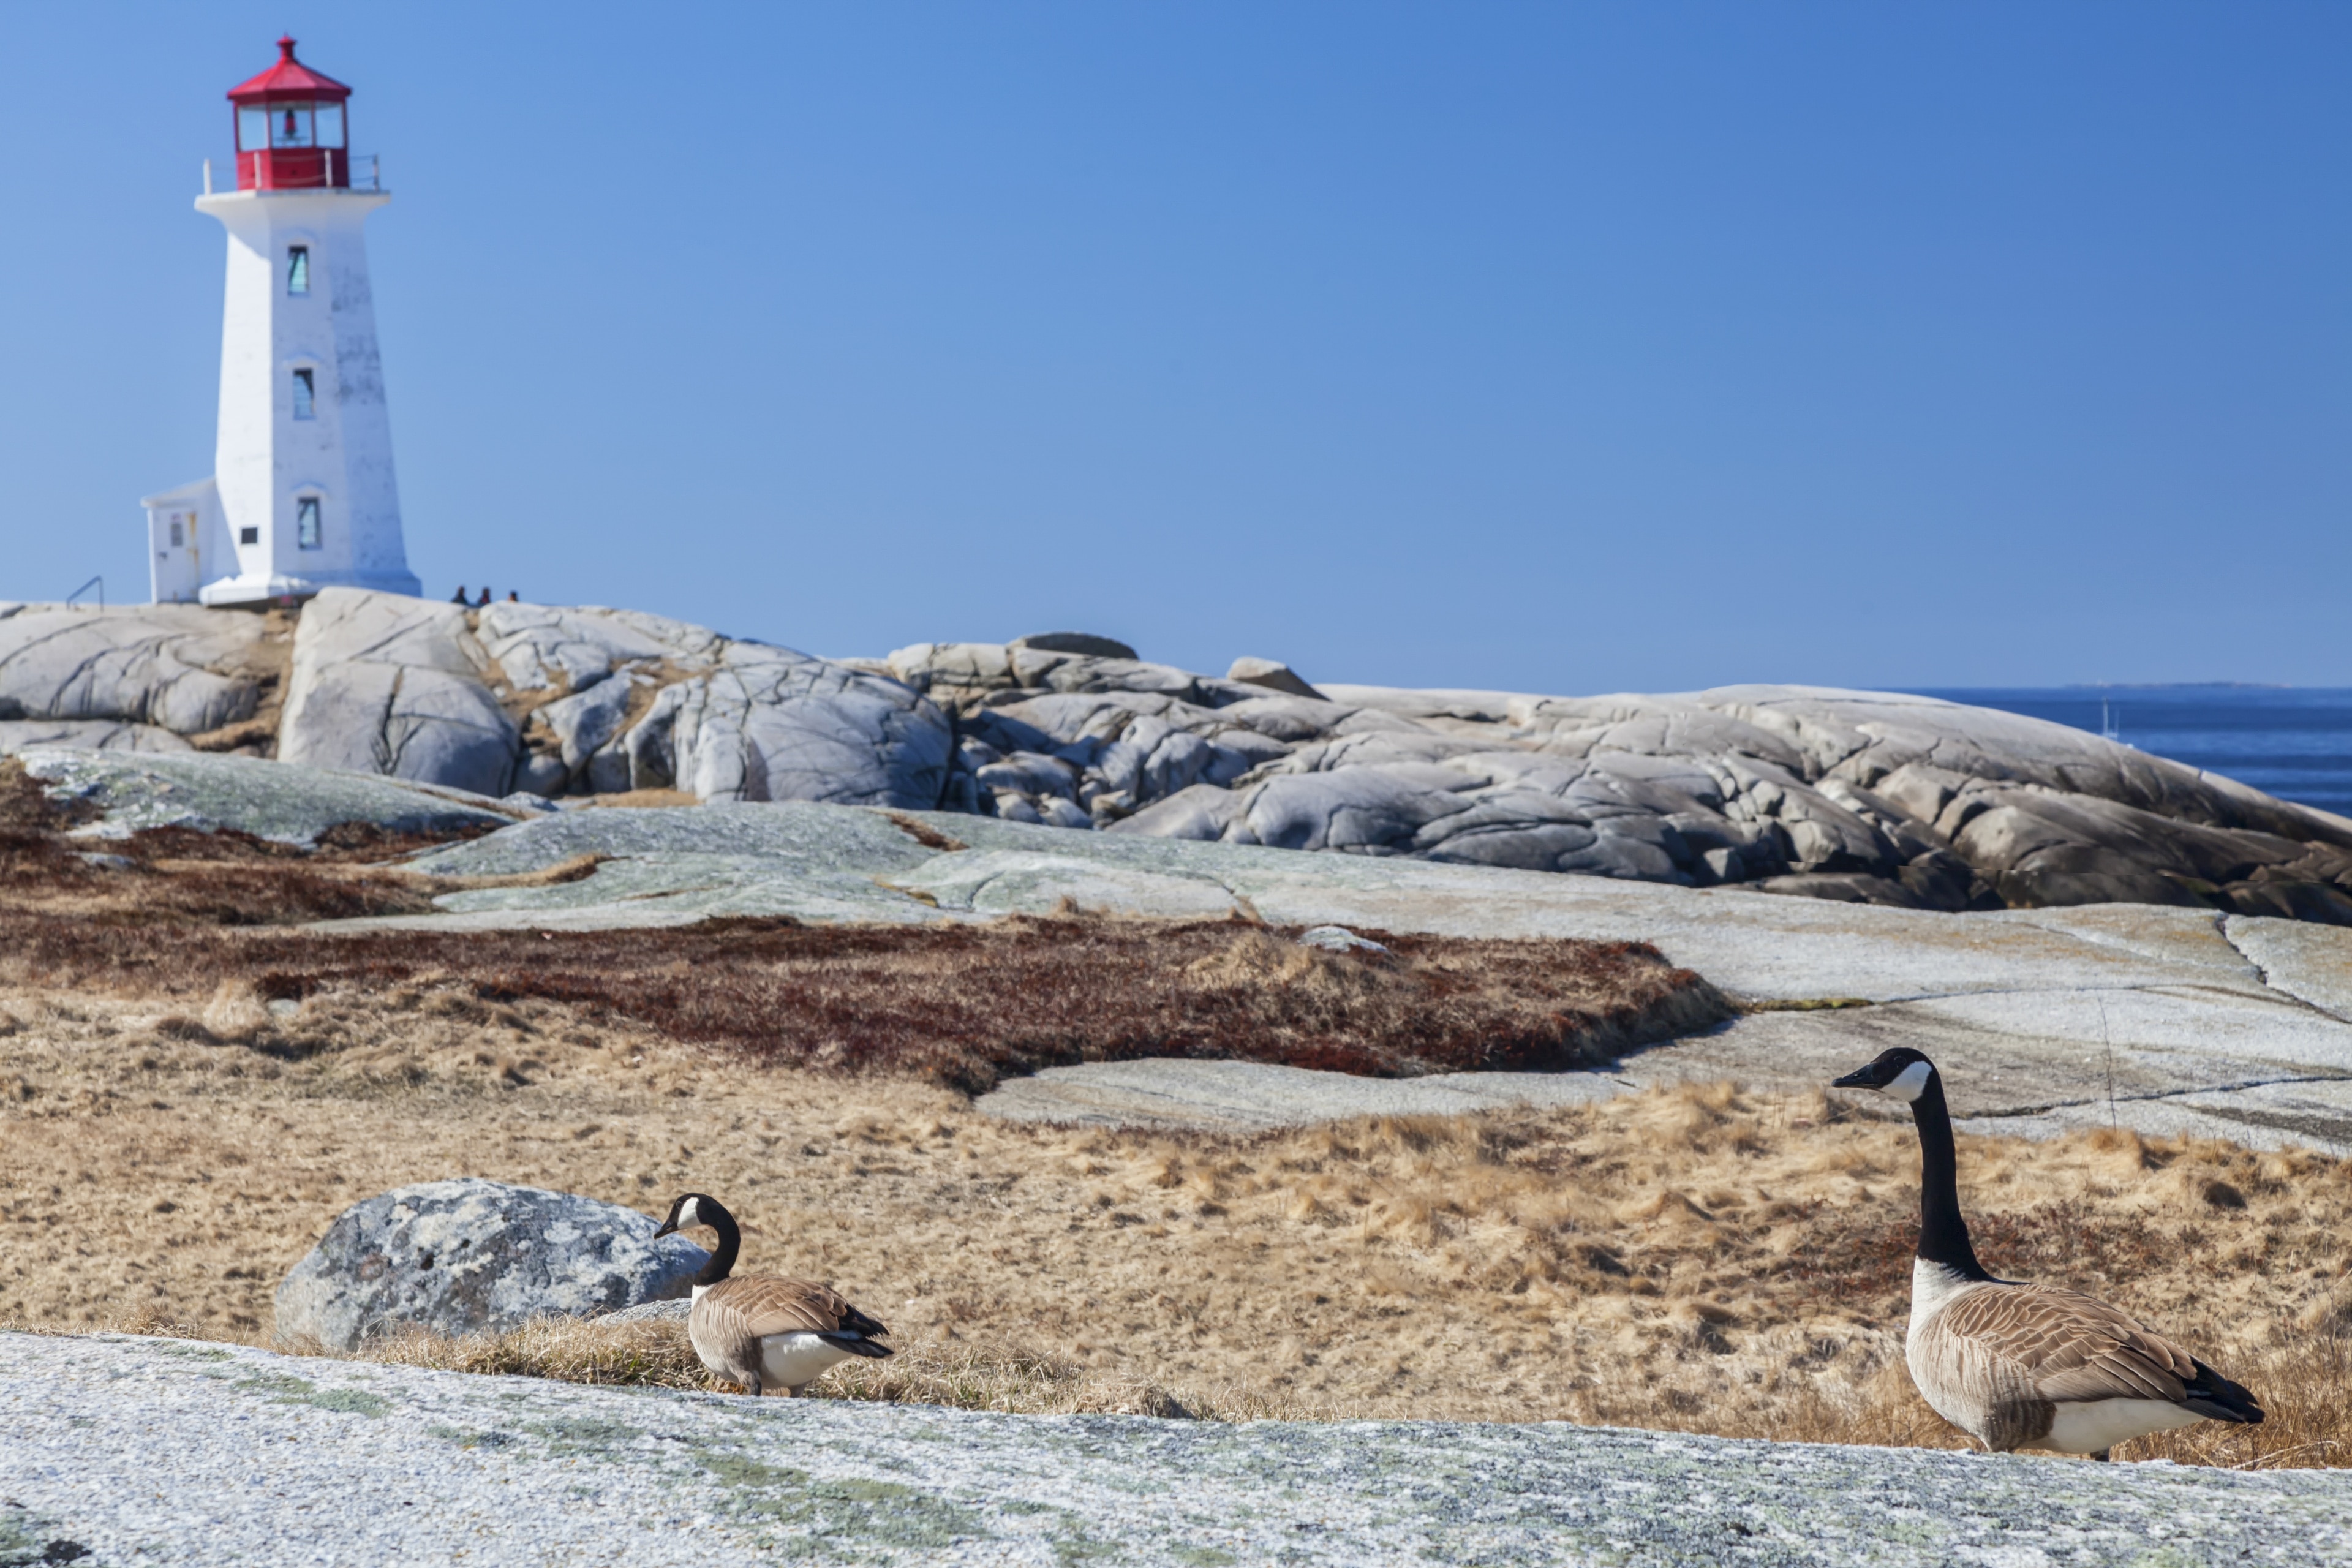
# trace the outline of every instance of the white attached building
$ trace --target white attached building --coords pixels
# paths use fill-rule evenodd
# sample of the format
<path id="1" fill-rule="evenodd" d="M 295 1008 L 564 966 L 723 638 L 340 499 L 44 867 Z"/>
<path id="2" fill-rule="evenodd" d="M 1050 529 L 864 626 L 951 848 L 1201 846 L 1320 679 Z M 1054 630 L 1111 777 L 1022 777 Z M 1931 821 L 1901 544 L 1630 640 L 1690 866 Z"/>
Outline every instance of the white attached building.
<path id="1" fill-rule="evenodd" d="M 331 584 L 416 595 L 421 589 L 404 557 L 388 418 L 362 224 L 390 198 L 370 176 L 365 189 L 352 187 L 345 110 L 351 89 L 299 63 L 289 37 L 275 67 L 230 91 L 237 132 L 237 190 L 199 197 L 197 209 L 222 221 L 229 238 L 215 476 L 146 499 L 153 599 L 230 606 L 299 601 Z"/>

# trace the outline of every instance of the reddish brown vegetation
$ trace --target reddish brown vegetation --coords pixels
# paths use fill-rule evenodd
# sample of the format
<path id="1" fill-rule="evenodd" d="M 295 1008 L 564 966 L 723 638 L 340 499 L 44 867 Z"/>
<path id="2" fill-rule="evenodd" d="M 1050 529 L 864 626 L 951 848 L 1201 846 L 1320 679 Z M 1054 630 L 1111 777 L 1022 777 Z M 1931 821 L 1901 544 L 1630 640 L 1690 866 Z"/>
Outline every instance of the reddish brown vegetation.
<path id="1" fill-rule="evenodd" d="M 984 925 L 803 926 L 786 921 L 722 921 L 666 930 L 577 932 L 267 932 L 152 921 L 132 925 L 15 911 L 0 915 L 0 938 L 17 978 L 195 999 L 241 977 L 271 1000 L 428 982 L 461 986 L 488 1000 L 548 999 L 646 1025 L 674 1039 L 728 1047 L 762 1063 L 910 1072 L 973 1091 L 1034 1066 L 1149 1056 L 1233 1057 L 1396 1077 L 1441 1070 L 1544 1068 L 1589 1064 L 1631 1046 L 1704 1026 L 1728 1011 L 1710 985 L 1641 944 L 1391 938 L 1400 960 L 1390 969 L 1295 946 L 1259 928 L 1232 922 L 1013 919 Z M 1236 976 L 1261 948 L 1305 956 L 1297 973 Z M 307 1054 L 290 1036 L 284 1054 Z"/>
<path id="2" fill-rule="evenodd" d="M 430 910 L 433 881 L 378 862 L 412 843 L 353 827 L 308 853 L 239 835 L 158 830 L 104 844 L 64 837 L 65 820 L 18 772 L 0 794 L 0 972 L 15 981 L 194 999 L 245 981 L 268 1001 L 423 983 L 464 988 L 487 1000 L 549 999 L 644 1025 L 678 1040 L 721 1046 L 764 1063 L 913 1073 L 972 1091 L 1034 1066 L 1150 1056 L 1241 1058 L 1377 1076 L 1582 1066 L 1718 1021 L 1730 1010 L 1713 987 L 1643 944 L 1387 937 L 1391 953 L 1369 959 L 1301 947 L 1282 933 L 1244 922 L 1066 918 L 898 926 L 803 926 L 789 919 L 719 921 L 656 931 L 326 933 L 281 929 L 320 920 Z M 306 1055 L 306 1042 L 289 1035 L 274 1054 Z M 91 865 L 90 849 L 121 857 L 129 864 Z"/>
<path id="3" fill-rule="evenodd" d="M 313 848 L 277 843 L 238 831 L 203 832 L 179 827 L 152 828 L 121 839 L 77 838 L 68 834 L 94 815 L 85 803 L 50 798 L 14 759 L 0 763 L 0 898 L 12 916 L 35 911 L 86 926 L 201 925 L 252 927 L 430 910 L 430 889 L 419 879 L 378 864 L 415 850 L 479 835 L 486 827 L 432 836 L 390 832 L 366 823 L 350 823 L 330 829 Z"/>

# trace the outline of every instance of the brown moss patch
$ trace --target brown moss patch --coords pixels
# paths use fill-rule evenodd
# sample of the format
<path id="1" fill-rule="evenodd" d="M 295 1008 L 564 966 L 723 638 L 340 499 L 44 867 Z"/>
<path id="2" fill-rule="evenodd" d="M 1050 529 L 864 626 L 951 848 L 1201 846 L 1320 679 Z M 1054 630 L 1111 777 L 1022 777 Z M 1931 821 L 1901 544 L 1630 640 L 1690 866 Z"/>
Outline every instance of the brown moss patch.
<path id="1" fill-rule="evenodd" d="M 762 1064 L 911 1074 L 974 1092 L 1039 1066 L 1159 1056 L 1236 1058 L 1378 1076 L 1581 1067 L 1723 1020 L 1730 1007 L 1711 985 L 1641 943 L 1387 937 L 1390 952 L 1327 952 L 1248 921 L 1064 918 L 916 925 L 805 926 L 788 919 L 713 921 L 685 928 L 594 931 L 373 932 L 342 935 L 282 929 L 352 917 L 429 913 L 436 895 L 461 889 L 567 882 L 594 870 L 592 856 L 520 876 L 436 878 L 385 862 L 436 841 L 352 824 L 330 831 L 315 847 L 289 847 L 240 833 L 159 828 L 105 842 L 69 837 L 81 814 L 10 764 L 0 784 L 0 982 L 102 989 L 183 1003 L 242 987 L 266 1005 L 424 984 L 493 1001 L 555 1001 Z M 240 1033 L 294 1058 L 325 1047 L 265 1020 Z M 950 844 L 915 818 L 898 816 L 901 829 Z"/>
<path id="2" fill-rule="evenodd" d="M 647 931 L 329 933 L 221 930 L 247 911 L 243 872 L 235 868 L 166 881 L 215 924 L 0 911 L 0 977 L 187 1000 L 243 981 L 268 1002 L 370 993 L 422 983 L 496 1002 L 553 1000 L 766 1065 L 907 1073 L 971 1091 L 1042 1065 L 1154 1056 L 1237 1058 L 1387 1077 L 1455 1070 L 1575 1068 L 1714 1023 L 1729 1011 L 1713 987 L 1643 944 L 1386 937 L 1396 957 L 1380 964 L 1298 946 L 1286 936 L 1232 921 L 1013 919 L 982 924 L 806 927 L 786 920 L 734 920 Z M 303 907 L 425 899 L 411 883 L 342 882 L 313 874 L 299 884 Z"/>

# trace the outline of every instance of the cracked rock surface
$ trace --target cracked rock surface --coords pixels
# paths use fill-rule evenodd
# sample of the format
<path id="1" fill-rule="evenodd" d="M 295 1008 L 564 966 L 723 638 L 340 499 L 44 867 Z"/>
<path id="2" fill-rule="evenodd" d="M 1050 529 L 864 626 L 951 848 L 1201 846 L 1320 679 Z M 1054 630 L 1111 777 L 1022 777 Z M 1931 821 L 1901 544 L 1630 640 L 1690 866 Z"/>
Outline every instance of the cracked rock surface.
<path id="1" fill-rule="evenodd" d="M 298 629 L 278 752 L 281 761 L 443 784 L 493 797 L 509 793 L 520 748 L 519 731 L 485 682 L 488 658 L 469 629 L 467 612 L 456 605 L 352 589 L 327 588 L 306 605 Z"/>
<path id="2" fill-rule="evenodd" d="M 252 717 L 261 701 L 261 686 L 247 661 L 265 632 L 262 618 L 174 604 L 99 608 L 0 602 L 0 724 L 31 720 L 52 721 L 22 740 L 30 744 L 58 734 L 56 721 L 102 726 L 65 743 L 102 745 L 110 732 L 191 734 L 213 731 Z M 12 735 L 0 731 L 0 749 L 13 750 Z M 143 749 L 160 749 L 151 739 Z"/>
<path id="3" fill-rule="evenodd" d="M 1582 698 L 1310 684 L 1272 660 L 1244 659 L 1222 680 L 1145 662 L 1009 646 L 919 644 L 890 655 L 889 668 L 954 713 L 959 763 L 943 804 L 1018 821 L 1153 836 L 1706 886 L 1738 885 L 1840 900 L 1950 910 L 2131 901 L 2352 924 L 2352 823 L 2062 725 L 1929 699 L 1815 688 L 1742 686 L 1682 695 Z"/>
<path id="4" fill-rule="evenodd" d="M 938 1408 L 616 1389 L 284 1356 L 245 1348 L 172 1341 L 0 1335 L 0 1548 L 67 1541 L 99 1564 L 359 1562 L 702 1563 L 717 1559 L 1049 1564 L 1090 1560 L 1150 1564 L 1435 1561 L 1458 1563 L 2306 1563 L 2352 1562 L 2352 1520 L 2340 1471 L 2230 1471 L 1898 1449 L 1771 1444 L 1606 1428 L 1383 1422 L 1234 1425 L 1121 1416 L 1013 1416 Z"/>
<path id="5" fill-rule="evenodd" d="M 953 740 L 946 718 L 908 686 L 870 671 L 634 611 L 502 605 L 476 609 L 339 587 L 322 592 L 303 610 L 278 752 L 285 760 L 432 782 L 497 797 L 517 789 L 545 796 L 679 788 L 707 802 L 803 799 L 929 807 L 940 802 Z"/>
<path id="6" fill-rule="evenodd" d="M 166 605 L 98 611 L 0 604 L 0 752 L 42 743 L 136 750 L 237 750 L 498 795 L 572 798 L 663 789 L 709 802 L 804 800 L 948 811 L 1062 828 L 1803 896 L 1944 912 L 2134 902 L 2352 925 L 2352 822 L 2061 725 L 1925 698 L 1800 687 L 1741 686 L 1685 694 L 1587 697 L 1317 684 L 1272 658 L 1241 658 L 1222 679 L 1140 659 L 1114 638 L 1060 632 L 1001 643 L 914 644 L 882 659 L 824 659 L 639 611 L 502 604 L 478 608 L 332 588 L 301 608 L 281 709 L 275 689 L 285 635 L 257 617 Z"/>

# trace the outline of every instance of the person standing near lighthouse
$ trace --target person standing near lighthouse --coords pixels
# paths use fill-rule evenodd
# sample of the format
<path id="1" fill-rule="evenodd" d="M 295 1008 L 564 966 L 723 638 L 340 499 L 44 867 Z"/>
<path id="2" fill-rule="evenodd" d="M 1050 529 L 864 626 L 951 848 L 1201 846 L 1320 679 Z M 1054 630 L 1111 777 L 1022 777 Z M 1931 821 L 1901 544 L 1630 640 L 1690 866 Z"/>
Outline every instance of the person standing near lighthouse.
<path id="1" fill-rule="evenodd" d="M 418 595 L 422 586 L 405 562 L 385 395 L 362 224 L 390 199 L 370 169 L 355 186 L 347 109 L 352 89 L 298 61 L 292 37 L 281 37 L 276 65 L 230 90 L 236 150 L 235 192 L 206 191 L 194 205 L 227 229 L 228 251 L 215 476 L 146 500 L 153 599 L 231 607 L 299 602 L 332 584 Z"/>

